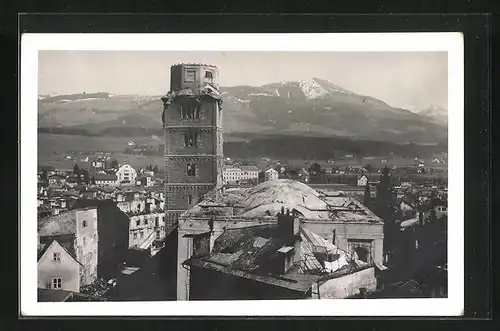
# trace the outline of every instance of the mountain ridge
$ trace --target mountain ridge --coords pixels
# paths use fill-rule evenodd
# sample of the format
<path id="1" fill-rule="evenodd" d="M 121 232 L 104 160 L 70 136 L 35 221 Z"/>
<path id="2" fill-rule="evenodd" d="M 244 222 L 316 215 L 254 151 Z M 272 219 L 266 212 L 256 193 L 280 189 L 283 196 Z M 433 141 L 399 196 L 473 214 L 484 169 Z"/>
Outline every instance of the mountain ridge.
<path id="1" fill-rule="evenodd" d="M 238 132 L 262 134 L 337 136 L 352 139 L 363 139 L 387 141 L 420 141 L 424 142 L 443 141 L 448 137 L 446 127 L 431 117 L 404 109 L 390 106 L 385 102 L 369 96 L 360 95 L 320 78 L 313 77 L 302 81 L 268 83 L 260 86 L 243 86 L 221 87 L 220 91 L 224 98 L 224 131 L 228 134 Z M 116 130 L 125 134 L 128 130 L 140 132 L 139 128 L 146 129 L 161 129 L 161 114 L 163 106 L 158 96 L 146 96 L 114 95 L 104 92 L 93 94 L 58 95 L 39 100 L 39 128 L 63 127 L 89 131 L 96 134 L 103 132 Z"/>

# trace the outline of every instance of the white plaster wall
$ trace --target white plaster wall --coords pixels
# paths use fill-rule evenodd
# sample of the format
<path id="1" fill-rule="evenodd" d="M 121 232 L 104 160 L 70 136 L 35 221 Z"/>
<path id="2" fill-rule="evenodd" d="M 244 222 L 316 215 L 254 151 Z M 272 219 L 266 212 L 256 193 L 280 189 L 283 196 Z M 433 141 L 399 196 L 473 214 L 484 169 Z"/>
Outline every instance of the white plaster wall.
<path id="1" fill-rule="evenodd" d="M 38 262 L 38 288 L 46 288 L 46 285 L 49 281 L 51 284 L 53 278 L 58 277 L 62 277 L 62 289 L 67 291 L 80 292 L 80 266 L 60 245 L 55 242 L 54 241 Z M 60 253 L 60 262 L 55 262 L 53 259 L 53 255 L 54 251 Z"/>
<path id="2" fill-rule="evenodd" d="M 343 299 L 360 293 L 359 292 L 360 288 L 366 288 L 368 292 L 376 290 L 376 284 L 375 271 L 374 266 L 360 271 L 337 278 L 331 279 L 323 283 L 320 282 L 319 291 L 320 295 L 319 299 Z M 317 292 L 317 288 L 313 288 L 313 293 Z"/>

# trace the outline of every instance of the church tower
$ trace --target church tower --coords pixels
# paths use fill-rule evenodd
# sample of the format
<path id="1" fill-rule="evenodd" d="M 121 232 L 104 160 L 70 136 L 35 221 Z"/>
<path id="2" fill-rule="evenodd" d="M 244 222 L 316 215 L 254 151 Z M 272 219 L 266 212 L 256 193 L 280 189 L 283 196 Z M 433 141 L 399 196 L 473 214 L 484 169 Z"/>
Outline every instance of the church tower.
<path id="1" fill-rule="evenodd" d="M 219 70 L 216 66 L 200 64 L 179 64 L 171 67 L 171 73 L 170 90 L 166 96 L 162 98 L 164 109 L 162 118 L 165 135 L 165 222 L 167 235 L 177 227 L 179 215 L 201 201 L 203 195 L 208 192 L 222 187 L 223 150 L 222 113 L 222 99 L 220 95 L 218 82 Z"/>

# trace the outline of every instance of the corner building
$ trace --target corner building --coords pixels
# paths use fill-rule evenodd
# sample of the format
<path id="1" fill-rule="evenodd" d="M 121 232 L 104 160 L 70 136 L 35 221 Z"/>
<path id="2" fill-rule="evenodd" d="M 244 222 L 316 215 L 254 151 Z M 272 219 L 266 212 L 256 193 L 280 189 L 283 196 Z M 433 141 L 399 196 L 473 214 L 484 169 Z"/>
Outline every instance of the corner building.
<path id="1" fill-rule="evenodd" d="M 205 194 L 214 189 L 222 188 L 223 146 L 222 117 L 222 99 L 220 95 L 218 82 L 219 70 L 216 66 L 199 64 L 179 64 L 171 67 L 171 75 L 170 90 L 166 96 L 162 98 L 164 109 L 162 117 L 165 135 L 165 231 L 167 235 L 177 228 L 179 215 L 200 202 Z"/>

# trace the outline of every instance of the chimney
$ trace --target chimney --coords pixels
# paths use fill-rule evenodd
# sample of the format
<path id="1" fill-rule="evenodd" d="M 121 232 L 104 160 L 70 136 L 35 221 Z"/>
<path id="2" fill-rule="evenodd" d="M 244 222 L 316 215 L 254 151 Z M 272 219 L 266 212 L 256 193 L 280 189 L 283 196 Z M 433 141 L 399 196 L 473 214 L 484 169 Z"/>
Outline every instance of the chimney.
<path id="1" fill-rule="evenodd" d="M 277 214 L 278 222 L 278 230 L 279 234 L 287 243 L 291 245 L 295 236 L 299 235 L 299 220 L 288 208 L 285 213 L 285 209 L 282 206 L 281 213 Z"/>
<path id="2" fill-rule="evenodd" d="M 52 207 L 52 215 L 58 215 L 59 213 L 59 207 Z"/>
<path id="3" fill-rule="evenodd" d="M 283 206 L 280 213 L 278 213 L 278 235 L 283 239 L 284 246 L 278 250 L 280 261 L 278 267 L 278 272 L 284 274 L 295 264 L 300 262 L 301 256 L 301 240 L 299 232 L 299 220 L 288 208 L 285 213 L 285 210 Z"/>
<path id="4" fill-rule="evenodd" d="M 423 211 L 421 208 L 419 212 L 418 211 L 418 216 L 420 225 L 424 225 L 424 222 Z"/>

